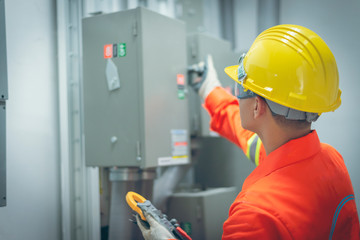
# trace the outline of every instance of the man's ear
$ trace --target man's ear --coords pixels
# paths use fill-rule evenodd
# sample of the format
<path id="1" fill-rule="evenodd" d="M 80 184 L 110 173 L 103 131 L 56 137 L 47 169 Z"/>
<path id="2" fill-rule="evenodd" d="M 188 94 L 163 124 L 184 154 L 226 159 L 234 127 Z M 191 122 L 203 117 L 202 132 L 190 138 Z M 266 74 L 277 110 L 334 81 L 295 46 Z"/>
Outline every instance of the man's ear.
<path id="1" fill-rule="evenodd" d="M 267 104 L 264 99 L 258 96 L 255 97 L 253 112 L 254 116 L 254 119 L 258 118 L 262 116 L 266 113 Z"/>

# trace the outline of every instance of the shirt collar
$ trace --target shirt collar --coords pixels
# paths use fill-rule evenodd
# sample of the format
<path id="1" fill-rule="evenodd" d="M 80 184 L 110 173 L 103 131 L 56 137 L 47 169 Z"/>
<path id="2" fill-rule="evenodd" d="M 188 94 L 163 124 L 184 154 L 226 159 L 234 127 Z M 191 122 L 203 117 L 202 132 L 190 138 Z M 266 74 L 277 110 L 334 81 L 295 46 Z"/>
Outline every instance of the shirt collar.
<path id="1" fill-rule="evenodd" d="M 295 139 L 291 140 L 278 148 L 265 157 L 261 164 L 248 176 L 243 185 L 243 190 L 250 186 L 254 183 L 259 179 L 275 171 L 276 170 L 297 162 L 308 158 L 314 155 L 320 151 L 320 141 L 317 134 L 315 129 L 305 136 Z"/>

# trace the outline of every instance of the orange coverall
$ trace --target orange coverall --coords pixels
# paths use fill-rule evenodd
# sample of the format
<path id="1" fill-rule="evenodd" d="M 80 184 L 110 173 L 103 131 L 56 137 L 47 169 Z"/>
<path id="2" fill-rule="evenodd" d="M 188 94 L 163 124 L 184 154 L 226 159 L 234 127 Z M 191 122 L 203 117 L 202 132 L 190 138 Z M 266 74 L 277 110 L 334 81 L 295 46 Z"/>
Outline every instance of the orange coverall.
<path id="1" fill-rule="evenodd" d="M 238 100 L 223 89 L 218 87 L 211 92 L 205 101 L 205 106 L 211 117 L 211 129 L 239 146 L 258 166 L 246 179 L 240 192 L 231 206 L 229 212 L 229 216 L 223 226 L 223 239 L 356 239 L 360 239 L 359 221 L 352 184 L 342 157 L 332 146 L 320 142 L 315 130 L 305 136 L 288 142 L 266 156 L 265 151 L 260 139 L 254 133 L 244 129 L 241 126 Z"/>

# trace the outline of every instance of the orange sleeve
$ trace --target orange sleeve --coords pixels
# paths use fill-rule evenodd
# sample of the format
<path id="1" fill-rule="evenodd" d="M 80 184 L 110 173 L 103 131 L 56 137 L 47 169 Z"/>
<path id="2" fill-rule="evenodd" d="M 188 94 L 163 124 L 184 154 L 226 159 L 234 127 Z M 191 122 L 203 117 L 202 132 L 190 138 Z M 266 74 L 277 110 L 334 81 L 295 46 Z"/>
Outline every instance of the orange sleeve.
<path id="1" fill-rule="evenodd" d="M 230 209 L 229 218 L 225 222 L 223 226 L 223 233 L 222 240 L 248 239 L 293 239 L 285 225 L 276 217 L 270 213 L 262 209 L 247 203 L 237 202 L 239 203 L 234 203 Z"/>
<path id="2" fill-rule="evenodd" d="M 205 104 L 204 106 L 207 110 L 211 117 L 210 124 L 210 129 L 218 133 L 223 137 L 227 139 L 240 147 L 249 158 L 248 153 L 248 142 L 250 138 L 254 136 L 254 133 L 243 128 L 241 125 L 239 104 L 237 98 L 227 92 L 221 87 L 217 87 L 209 94 L 205 100 Z M 259 149 L 259 155 L 260 161 L 257 161 L 257 166 L 264 156 L 265 158 L 265 153 L 262 143 Z M 253 158 L 251 160 L 256 163 Z"/>

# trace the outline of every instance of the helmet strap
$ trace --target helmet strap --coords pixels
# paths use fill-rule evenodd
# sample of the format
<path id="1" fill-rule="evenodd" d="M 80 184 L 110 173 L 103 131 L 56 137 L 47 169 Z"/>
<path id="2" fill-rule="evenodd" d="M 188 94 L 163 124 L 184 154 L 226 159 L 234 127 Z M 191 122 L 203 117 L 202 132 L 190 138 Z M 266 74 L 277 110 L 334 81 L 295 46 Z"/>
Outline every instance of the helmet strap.
<path id="1" fill-rule="evenodd" d="M 309 122 L 314 122 L 318 119 L 319 115 L 318 113 L 313 113 L 296 110 L 279 104 L 269 100 L 265 98 L 265 100 L 268 104 L 269 108 L 273 115 L 280 115 L 285 117 L 286 119 L 291 120 L 305 120 Z"/>

